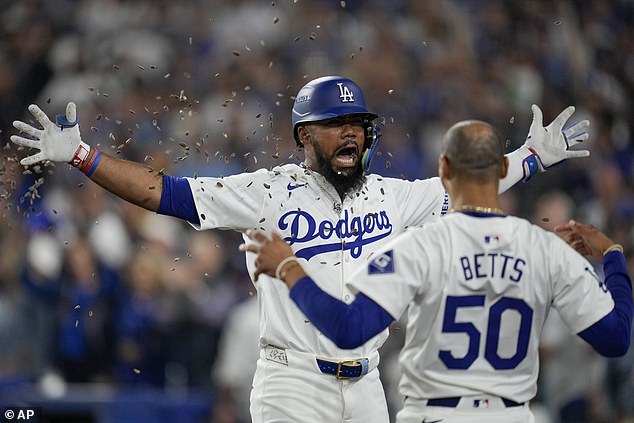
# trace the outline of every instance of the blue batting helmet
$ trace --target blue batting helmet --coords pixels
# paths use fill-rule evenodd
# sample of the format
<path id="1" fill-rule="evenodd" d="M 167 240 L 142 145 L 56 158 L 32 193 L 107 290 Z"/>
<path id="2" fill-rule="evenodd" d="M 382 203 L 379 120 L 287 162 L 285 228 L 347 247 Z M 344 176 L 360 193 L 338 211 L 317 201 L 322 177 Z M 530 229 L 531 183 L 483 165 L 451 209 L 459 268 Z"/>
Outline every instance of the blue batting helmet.
<path id="1" fill-rule="evenodd" d="M 314 122 L 347 115 L 367 115 L 370 121 L 376 119 L 377 115 L 368 111 L 365 102 L 364 94 L 359 86 L 353 81 L 347 78 L 338 76 L 325 76 L 310 81 L 300 90 L 295 100 L 292 111 L 292 122 L 295 141 L 301 146 L 298 136 L 298 126 L 303 123 Z"/>
<path id="2" fill-rule="evenodd" d="M 377 127 L 372 121 L 379 116 L 367 110 L 364 95 L 360 87 L 353 81 L 347 78 L 339 76 L 325 76 L 310 81 L 300 90 L 295 99 L 292 111 L 292 121 L 294 138 L 298 146 L 302 146 L 298 136 L 298 129 L 301 124 L 319 121 L 349 115 L 362 115 L 368 117 L 368 126 L 365 131 L 366 142 L 364 148 L 364 153 L 369 151 L 374 152 L 378 146 L 378 140 Z M 364 162 L 364 168 L 368 167 L 371 156 L 363 154 L 368 158 Z"/>

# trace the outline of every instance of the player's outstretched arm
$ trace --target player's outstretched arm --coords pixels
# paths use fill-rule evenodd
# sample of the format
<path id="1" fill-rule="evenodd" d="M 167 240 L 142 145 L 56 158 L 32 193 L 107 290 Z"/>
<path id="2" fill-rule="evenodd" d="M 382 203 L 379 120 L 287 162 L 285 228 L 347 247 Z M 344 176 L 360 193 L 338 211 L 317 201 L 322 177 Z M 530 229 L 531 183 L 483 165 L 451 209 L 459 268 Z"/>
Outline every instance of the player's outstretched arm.
<path id="1" fill-rule="evenodd" d="M 65 162 L 79 169 L 97 184 L 125 200 L 137 205 L 156 212 L 160 204 L 163 180 L 162 176 L 143 165 L 128 161 L 113 158 L 88 145 L 82 141 L 78 124 L 75 104 L 71 101 L 67 106 L 65 115 L 58 115 L 54 124 L 37 105 L 30 105 L 28 109 L 42 127 L 41 129 L 20 121 L 14 121 L 13 126 L 26 136 L 18 135 L 11 135 L 11 141 L 21 146 L 39 149 L 37 153 L 22 159 L 20 163 L 26 166 L 46 161 Z"/>
<path id="2" fill-rule="evenodd" d="M 121 198 L 131 203 L 152 211 L 158 211 L 161 199 L 161 195 L 163 183 L 163 177 L 158 172 L 153 170 L 147 166 L 134 162 L 114 158 L 102 153 L 100 162 L 98 166 L 90 177 L 91 180 Z"/>
<path id="3" fill-rule="evenodd" d="M 611 312 L 591 326 L 577 334 L 592 346 L 596 351 L 607 357 L 617 357 L 625 354 L 630 346 L 631 340 L 632 321 L 634 316 L 634 305 L 631 282 L 628 272 L 622 246 L 613 242 L 610 238 L 592 226 L 572 220 L 565 224 L 559 225 L 554 229 L 564 240 L 580 254 L 590 256 L 603 263 L 605 285 L 614 300 L 614 307 Z"/>
<path id="4" fill-rule="evenodd" d="M 503 192 L 521 180 L 528 181 L 532 175 L 546 170 L 568 158 L 587 157 L 591 154 L 588 150 L 575 150 L 571 148 L 588 139 L 590 122 L 585 120 L 568 125 L 566 123 L 575 111 L 574 106 L 570 106 L 563 110 L 546 128 L 543 124 L 543 115 L 541 109 L 536 105 L 532 105 L 533 118 L 526 141 L 521 147 L 506 155 L 509 159 L 509 171 L 507 175 L 500 183 L 499 192 Z"/>

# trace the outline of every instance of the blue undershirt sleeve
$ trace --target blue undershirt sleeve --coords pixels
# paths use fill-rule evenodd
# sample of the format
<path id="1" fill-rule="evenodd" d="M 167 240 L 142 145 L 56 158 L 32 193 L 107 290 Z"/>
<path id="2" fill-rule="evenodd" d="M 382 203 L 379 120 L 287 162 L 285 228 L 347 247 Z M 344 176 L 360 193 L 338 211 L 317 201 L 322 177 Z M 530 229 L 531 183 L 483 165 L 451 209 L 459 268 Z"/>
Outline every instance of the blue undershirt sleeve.
<path id="1" fill-rule="evenodd" d="M 615 357 L 624 355 L 628 350 L 631 340 L 632 321 L 634 313 L 634 301 L 633 303 L 631 281 L 628 275 L 624 255 L 616 250 L 605 255 L 603 264 L 605 277 L 605 283 L 613 298 L 615 304 L 613 310 L 590 327 L 578 333 L 580 337 L 593 346 L 594 349 L 602 355 L 608 357 Z"/>
<path id="2" fill-rule="evenodd" d="M 163 177 L 163 184 L 160 203 L 157 213 L 175 217 L 185 220 L 199 226 L 200 223 L 193 197 L 188 181 L 184 178 L 165 175 Z"/>
<path id="3" fill-rule="evenodd" d="M 331 296 L 320 289 L 310 277 L 306 276 L 298 281 L 290 291 L 290 296 L 315 327 L 335 343 L 341 349 L 352 349 L 361 345 L 388 327 L 394 319 L 390 314 L 363 293 L 359 293 L 351 304 L 347 304 Z"/>

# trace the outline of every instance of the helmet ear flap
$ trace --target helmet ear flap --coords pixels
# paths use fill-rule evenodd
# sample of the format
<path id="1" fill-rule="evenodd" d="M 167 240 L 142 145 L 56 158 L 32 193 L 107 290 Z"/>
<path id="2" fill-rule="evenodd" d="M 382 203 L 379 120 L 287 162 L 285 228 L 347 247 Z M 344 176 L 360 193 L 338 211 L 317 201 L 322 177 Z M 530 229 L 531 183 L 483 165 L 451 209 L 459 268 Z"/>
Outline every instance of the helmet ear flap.
<path id="1" fill-rule="evenodd" d="M 371 165 L 372 160 L 378 149 L 380 141 L 381 134 L 380 127 L 375 124 L 371 124 L 366 128 L 365 133 L 366 139 L 362 156 L 362 166 L 364 171 L 368 171 Z"/>

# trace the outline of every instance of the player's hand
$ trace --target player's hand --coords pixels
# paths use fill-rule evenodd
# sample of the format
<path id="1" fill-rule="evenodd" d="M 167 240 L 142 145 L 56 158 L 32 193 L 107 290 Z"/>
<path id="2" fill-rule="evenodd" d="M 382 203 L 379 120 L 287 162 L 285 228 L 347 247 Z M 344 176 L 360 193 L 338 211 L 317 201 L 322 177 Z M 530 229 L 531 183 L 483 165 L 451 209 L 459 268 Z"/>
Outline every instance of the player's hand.
<path id="1" fill-rule="evenodd" d="M 615 245 L 614 241 L 593 226 L 571 220 L 567 223 L 559 225 L 554 228 L 555 232 L 559 235 L 573 248 L 579 253 L 585 256 L 590 256 L 602 262 L 604 252 L 610 247 Z"/>
<path id="2" fill-rule="evenodd" d="M 565 109 L 546 127 L 543 126 L 543 115 L 541 110 L 536 104 L 532 105 L 533 118 L 527 139 L 524 145 L 537 155 L 537 163 L 540 173 L 568 158 L 588 157 L 591 153 L 587 150 L 572 150 L 572 147 L 588 139 L 589 135 L 588 130 L 590 122 L 585 120 L 565 126 L 567 121 L 571 117 L 575 110 L 575 106 L 570 106 Z"/>
<path id="3" fill-rule="evenodd" d="M 26 147 L 40 149 L 38 153 L 24 158 L 19 162 L 23 165 L 30 165 L 47 160 L 58 162 L 68 162 L 74 166 L 78 167 L 90 148 L 82 142 L 77 121 L 75 102 L 68 102 L 65 115 L 58 115 L 54 124 L 37 105 L 33 104 L 27 108 L 42 127 L 42 130 L 21 121 L 14 121 L 12 126 L 32 138 L 15 135 L 9 137 L 13 143 Z"/>
<path id="4" fill-rule="evenodd" d="M 286 258 L 293 256 L 293 252 L 289 244 L 282 239 L 277 233 L 273 233 L 270 239 L 266 237 L 263 233 L 256 231 L 248 231 L 247 234 L 251 240 L 255 241 L 254 243 L 242 244 L 238 247 L 241 251 L 250 252 L 257 254 L 255 262 L 256 268 L 254 276 L 256 282 L 260 274 L 264 273 L 275 278 L 275 273 L 278 265 Z"/>

